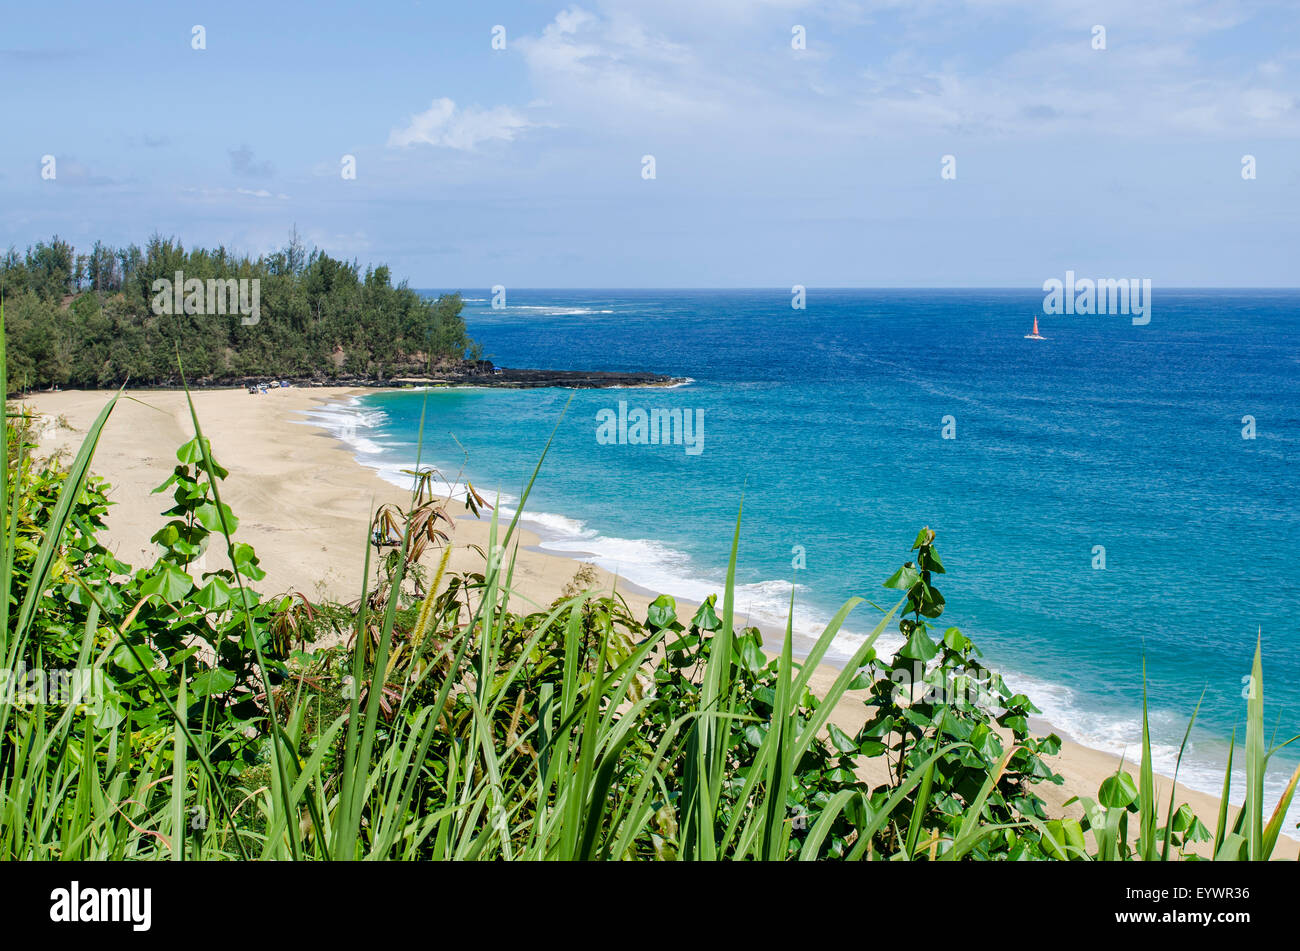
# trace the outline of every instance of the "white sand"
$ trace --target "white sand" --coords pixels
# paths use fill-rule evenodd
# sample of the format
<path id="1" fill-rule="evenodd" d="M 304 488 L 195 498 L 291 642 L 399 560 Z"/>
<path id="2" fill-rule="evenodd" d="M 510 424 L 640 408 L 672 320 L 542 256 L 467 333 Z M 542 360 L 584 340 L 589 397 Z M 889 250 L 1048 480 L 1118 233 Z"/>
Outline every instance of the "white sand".
<path id="1" fill-rule="evenodd" d="M 405 502 L 410 495 L 356 462 L 341 442 L 306 422 L 302 412 L 325 402 L 340 401 L 361 391 L 337 388 L 295 388 L 254 396 L 241 389 L 196 391 L 194 397 L 201 424 L 218 461 L 231 473 L 221 486 L 223 499 L 241 520 L 235 538 L 254 546 L 268 577 L 257 586 L 265 595 L 295 589 L 312 598 L 355 599 L 361 593 L 364 549 L 372 512 L 382 502 Z M 120 401 L 105 429 L 91 469 L 111 483 L 108 544 L 122 560 L 137 567 L 153 562 L 151 536 L 165 521 L 159 513 L 170 506 L 169 496 L 150 494 L 176 466 L 175 449 L 194 434 L 183 392 L 144 390 Z M 1067 741 L 1050 765 L 1066 779 L 1062 786 L 1042 785 L 1037 789 L 1053 814 L 1081 814 L 1078 807 L 1063 804 L 1074 795 L 1095 797 L 1099 783 L 1117 770 L 1117 757 Z M 514 580 L 515 609 L 549 605 L 580 567 L 574 560 L 533 550 L 540 539 L 522 530 Z M 50 418 L 64 417 L 72 428 L 48 431 L 40 451 L 74 451 L 111 393 L 90 391 L 67 391 L 32 395 L 24 403 Z M 487 547 L 487 523 L 460 517 L 456 522 L 451 570 L 481 569 L 482 559 L 470 546 Z M 852 735 L 867 715 L 859 698 L 848 696 L 837 707 L 831 719 Z M 1188 802 L 1212 830 L 1218 807 L 1217 797 L 1180 787 L 1178 800 Z M 620 591 L 640 618 L 649 600 L 607 572 L 596 569 L 599 588 Z M 1282 836 L 1275 854 L 1278 858 L 1296 859 L 1300 843 Z M 829 667 L 816 671 L 813 690 L 824 690 L 839 672 Z M 1168 801 L 1170 780 L 1156 777 L 1162 800 Z"/>

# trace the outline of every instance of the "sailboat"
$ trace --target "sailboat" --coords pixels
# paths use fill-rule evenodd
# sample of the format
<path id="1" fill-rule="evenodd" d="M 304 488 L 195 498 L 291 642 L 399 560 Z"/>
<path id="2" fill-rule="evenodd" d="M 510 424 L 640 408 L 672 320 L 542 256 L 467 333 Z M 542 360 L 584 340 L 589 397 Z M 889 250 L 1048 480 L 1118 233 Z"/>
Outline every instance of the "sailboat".
<path id="1" fill-rule="evenodd" d="M 1037 322 L 1037 317 L 1035 316 L 1033 324 L 1033 332 L 1029 335 L 1025 335 L 1024 339 L 1043 340 L 1047 339 L 1039 334 L 1039 330 Z"/>

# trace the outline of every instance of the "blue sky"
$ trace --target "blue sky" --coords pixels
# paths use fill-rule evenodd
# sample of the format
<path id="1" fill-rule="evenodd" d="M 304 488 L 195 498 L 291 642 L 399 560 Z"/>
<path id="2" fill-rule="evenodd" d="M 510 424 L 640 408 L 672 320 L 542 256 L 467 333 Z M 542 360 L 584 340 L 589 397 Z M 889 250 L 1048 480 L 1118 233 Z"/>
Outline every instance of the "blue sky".
<path id="1" fill-rule="evenodd" d="M 56 233 L 75 244 L 143 242 L 154 232 L 257 254 L 283 245 L 294 225 L 308 242 L 342 258 L 387 263 L 414 286 L 481 290 L 487 287 L 930 286 L 1034 286 L 1071 268 L 1081 275 L 1150 278 L 1156 286 L 1293 286 L 1300 283 L 1300 8 L 1294 0 L 1097 0 L 911 0 L 628 0 L 624 2 L 112 3 L 9 4 L 0 18 L 0 78 L 7 93 L 0 148 L 0 246 L 23 246 Z M 956 179 L 940 178 L 942 156 L 956 156 Z M 356 180 L 340 177 L 343 155 L 356 156 Z M 42 156 L 56 156 L 56 179 L 41 179 Z M 1242 180 L 1244 154 L 1256 156 L 1257 179 Z M 206 50 L 191 49 L 192 26 L 205 27 Z M 1106 50 L 1092 49 L 1094 25 L 1106 27 Z M 642 179 L 642 155 L 654 155 L 656 178 Z M 806 50 L 791 49 L 794 26 L 805 27 Z M 492 49 L 493 26 L 505 26 L 506 49 Z"/>

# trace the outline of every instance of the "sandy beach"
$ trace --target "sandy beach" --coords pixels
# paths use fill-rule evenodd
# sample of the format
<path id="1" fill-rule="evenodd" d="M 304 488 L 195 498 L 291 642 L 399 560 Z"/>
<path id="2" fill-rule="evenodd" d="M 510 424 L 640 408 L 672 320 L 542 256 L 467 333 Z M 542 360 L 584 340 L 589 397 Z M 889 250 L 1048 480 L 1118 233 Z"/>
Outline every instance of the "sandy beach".
<path id="1" fill-rule="evenodd" d="M 257 587 L 266 595 L 294 589 L 311 598 L 355 599 L 361 592 L 364 550 L 371 513 L 380 503 L 405 501 L 409 495 L 358 463 L 341 443 L 308 420 L 304 413 L 319 404 L 343 400 L 362 391 L 321 387 L 281 389 L 252 397 L 244 389 L 196 391 L 192 397 L 217 460 L 231 473 L 222 485 L 223 499 L 241 520 L 235 538 L 255 547 L 267 576 Z M 120 401 L 105 429 L 91 469 L 111 484 L 107 542 L 119 558 L 137 568 L 153 561 L 151 536 L 163 524 L 169 496 L 152 494 L 176 465 L 175 449 L 194 434 L 183 392 L 141 390 Z M 39 452 L 75 451 L 111 393 L 90 391 L 35 393 L 21 402 L 44 417 Z M 1064 785 L 1038 787 L 1053 814 L 1080 814 L 1079 807 L 1064 805 L 1073 796 L 1095 797 L 1099 783 L 1118 768 L 1118 758 L 1067 740 L 1051 764 L 1065 779 Z M 522 532 L 515 572 L 515 609 L 549 605 L 580 568 L 575 560 L 535 550 L 539 538 L 526 530 Z M 467 570 L 483 564 L 473 546 L 487 546 L 488 523 L 460 517 L 453 533 L 452 570 Z M 638 616 L 643 617 L 649 597 L 597 568 L 598 586 L 622 593 Z M 866 717 L 860 699 L 849 696 L 838 705 L 832 719 L 851 734 Z M 1216 797 L 1180 787 L 1177 799 L 1190 803 L 1211 829 L 1218 809 Z M 1274 855 L 1278 858 L 1296 859 L 1300 843 L 1283 836 Z M 828 667 L 816 671 L 814 689 L 826 687 L 838 672 Z M 1168 801 L 1170 779 L 1156 776 L 1163 801 Z M 779 644 L 774 633 L 767 645 Z"/>

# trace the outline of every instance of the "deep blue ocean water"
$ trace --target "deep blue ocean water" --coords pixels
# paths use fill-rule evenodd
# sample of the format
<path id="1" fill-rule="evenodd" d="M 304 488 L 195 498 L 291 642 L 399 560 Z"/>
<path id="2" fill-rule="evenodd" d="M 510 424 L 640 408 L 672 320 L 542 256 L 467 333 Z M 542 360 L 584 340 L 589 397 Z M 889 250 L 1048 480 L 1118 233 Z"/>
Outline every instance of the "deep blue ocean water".
<path id="1" fill-rule="evenodd" d="M 572 395 L 529 505 L 547 549 L 584 554 L 641 586 L 698 599 L 722 584 L 736 512 L 744 498 L 737 608 L 753 620 L 782 624 L 791 580 L 797 581 L 797 630 L 808 637 L 852 594 L 886 602 L 882 581 L 905 559 L 920 526 L 932 527 L 948 573 L 938 581 L 948 606 L 940 624 L 958 626 L 982 647 L 986 660 L 1032 697 L 1053 724 L 1087 744 L 1136 756 L 1145 657 L 1158 769 L 1169 772 L 1188 717 L 1204 691 L 1198 731 L 1180 779 L 1217 792 L 1228 734 L 1244 723 L 1243 677 L 1248 673 L 1257 631 L 1262 632 L 1266 713 L 1282 739 L 1300 731 L 1300 505 L 1300 291 L 1156 291 L 1149 324 L 1135 327 L 1128 316 L 1043 316 L 1041 292 L 1012 290 L 813 290 L 799 311 L 787 291 L 511 291 L 504 311 L 471 299 L 464 311 L 471 334 L 500 366 L 559 369 L 650 370 L 694 380 L 682 388 L 591 391 L 461 389 L 429 392 L 424 457 L 452 477 L 462 466 L 478 488 L 516 498 Z M 359 420 L 358 457 L 390 474 L 412 462 L 424 392 L 376 393 L 341 413 Z M 704 440 L 699 455 L 671 445 L 602 445 L 596 439 L 596 414 L 623 399 L 630 408 L 703 410 Z M 869 631 L 878 615 L 860 607 L 847 628 Z M 1281 754 L 1271 787 L 1295 766 L 1295 755 Z M 807 567 L 794 575 L 794 546 L 802 546 Z M 1025 340 L 1036 314 L 1045 341 Z M 1255 418 L 1256 439 L 1243 439 L 1244 416 Z M 941 438 L 947 416 L 955 422 L 955 439 Z"/>

